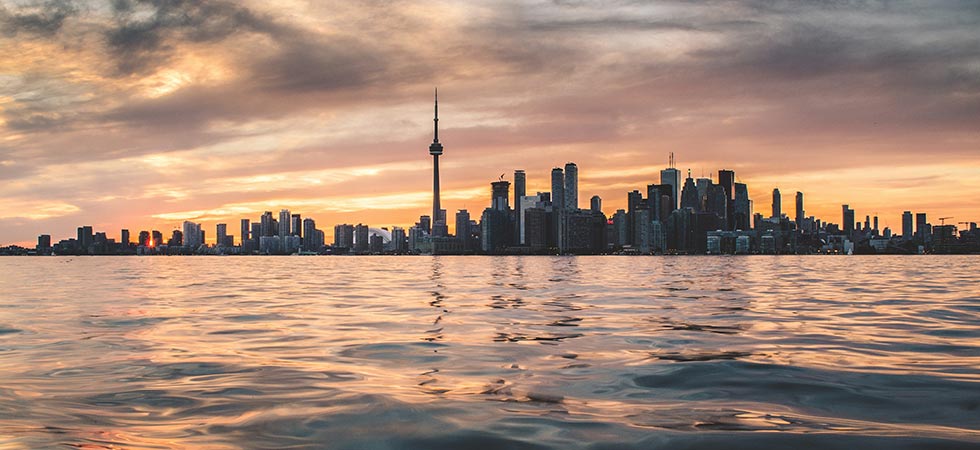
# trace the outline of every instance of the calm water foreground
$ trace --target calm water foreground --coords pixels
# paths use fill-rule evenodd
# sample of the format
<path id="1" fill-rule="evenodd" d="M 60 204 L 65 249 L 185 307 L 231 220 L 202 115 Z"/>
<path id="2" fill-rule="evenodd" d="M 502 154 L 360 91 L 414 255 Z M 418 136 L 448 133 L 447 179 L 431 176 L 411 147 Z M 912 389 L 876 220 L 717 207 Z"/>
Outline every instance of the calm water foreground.
<path id="1" fill-rule="evenodd" d="M 150 257 L 0 258 L 0 448 L 299 448 L 392 449 L 977 448 L 980 444 L 980 257 L 783 257 Z"/>

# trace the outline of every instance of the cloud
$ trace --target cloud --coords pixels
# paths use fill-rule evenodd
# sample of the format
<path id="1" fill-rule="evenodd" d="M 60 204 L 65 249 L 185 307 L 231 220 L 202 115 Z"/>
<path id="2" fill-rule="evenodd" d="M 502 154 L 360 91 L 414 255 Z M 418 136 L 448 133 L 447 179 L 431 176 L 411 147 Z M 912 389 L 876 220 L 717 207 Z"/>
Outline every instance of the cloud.
<path id="1" fill-rule="evenodd" d="M 6 35 L 16 35 L 20 33 L 27 33 L 45 36 L 53 35 L 60 31 L 66 19 L 76 14 L 78 9 L 72 0 L 49 0 L 18 7 L 12 13 L 0 4 L 0 27 Z"/>
<path id="2" fill-rule="evenodd" d="M 925 179 L 946 173 L 938 166 L 975 164 L 980 106 L 980 12 L 971 1 L 878 2 L 740 1 L 645 1 L 305 2 L 115 0 L 109 3 L 53 1 L 0 5 L 0 159 L 13 164 L 0 167 L 0 197 L 30 205 L 43 200 L 76 206 L 71 220 L 157 222 L 156 215 L 289 200 L 320 210 L 326 220 L 347 221 L 383 217 L 366 209 L 375 201 L 414 198 L 384 213 L 410 224 L 428 183 L 426 147 L 431 128 L 431 87 L 438 84 L 443 95 L 444 185 L 486 197 L 474 185 L 521 167 L 545 190 L 548 169 L 570 160 L 580 163 L 584 185 L 603 195 L 609 208 L 616 208 L 631 184 L 638 188 L 656 180 L 669 151 L 697 172 L 733 166 L 741 176 L 772 184 L 782 174 L 817 172 L 825 182 L 851 187 L 856 198 L 878 186 L 850 175 L 883 167 L 905 170 L 927 159 L 943 162 L 922 174 L 920 191 L 939 197 L 944 194 Z M 331 182 L 331 176 L 373 166 L 402 168 Z M 446 200 L 447 207 L 482 205 L 483 198 Z M 35 232 L 25 225 L 10 230 L 18 240 Z M 340 212 L 322 205 L 356 198 Z M 758 185 L 750 192 L 766 193 L 773 187 Z M 964 200 L 963 209 L 979 206 L 975 200 Z M 52 217 L 47 223 L 69 226 Z"/>
<path id="3" fill-rule="evenodd" d="M 39 220 L 71 215 L 81 210 L 75 205 L 59 201 L 29 200 L 13 199 L 7 198 L 0 201 L 3 206 L 0 209 L 0 219 L 18 219 Z"/>
<path id="4" fill-rule="evenodd" d="M 274 36 L 293 31 L 267 16 L 256 15 L 250 10 L 235 3 L 218 0 L 193 1 L 185 0 L 166 1 L 152 0 L 117 0 L 112 3 L 113 17 L 103 32 L 108 51 L 116 59 L 119 75 L 125 75 L 143 72 L 165 64 L 185 43 L 200 43 L 219 42 L 235 34 L 252 32 Z"/>

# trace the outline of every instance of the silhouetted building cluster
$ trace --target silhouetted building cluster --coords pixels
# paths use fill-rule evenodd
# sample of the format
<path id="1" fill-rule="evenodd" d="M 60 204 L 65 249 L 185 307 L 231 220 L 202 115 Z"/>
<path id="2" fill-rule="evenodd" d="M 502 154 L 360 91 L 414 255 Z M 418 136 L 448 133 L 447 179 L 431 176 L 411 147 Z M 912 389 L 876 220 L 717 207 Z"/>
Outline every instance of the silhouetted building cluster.
<path id="1" fill-rule="evenodd" d="M 925 213 L 903 212 L 901 235 L 879 227 L 878 217 L 866 215 L 862 223 L 850 205 L 842 205 L 841 225 L 822 221 L 805 213 L 803 192 L 796 192 L 794 217 L 783 214 L 780 189 L 773 189 L 770 216 L 754 212 L 747 185 L 738 182 L 734 170 L 719 170 L 716 183 L 711 177 L 694 179 L 689 172 L 683 181 L 671 152 L 668 165 L 646 188 L 626 192 L 626 207 L 607 217 L 602 211 L 602 198 L 592 195 L 588 209 L 579 208 L 579 168 L 573 161 L 550 171 L 550 192 L 526 193 L 527 177 L 525 170 L 514 170 L 512 198 L 510 181 L 501 178 L 490 183 L 490 203 L 476 221 L 465 208 L 454 215 L 455 235 L 450 234 L 447 213 L 440 203 L 439 157 L 445 152 L 438 136 L 438 98 L 436 92 L 433 139 L 428 152 L 433 158 L 433 214 L 421 216 L 411 228 L 373 228 L 363 224 L 336 224 L 333 243 L 328 246 L 313 220 L 283 209 L 276 216 L 268 210 L 257 220 L 241 219 L 238 245 L 224 222 L 216 225 L 215 245 L 205 245 L 205 233 L 200 224 L 187 221 L 166 240 L 158 230 L 140 231 L 136 241 L 131 241 L 129 230 L 122 230 L 119 243 L 88 226 L 78 227 L 76 237 L 52 243 L 50 235 L 40 235 L 34 253 L 85 255 L 120 254 L 490 254 L 767 254 L 860 253 L 980 253 L 980 236 L 975 223 L 957 222 L 967 227 L 959 231 L 949 217 L 939 218 L 940 225 L 929 224 Z M 0 254 L 25 254 L 31 251 L 15 246 L 0 248 Z"/>

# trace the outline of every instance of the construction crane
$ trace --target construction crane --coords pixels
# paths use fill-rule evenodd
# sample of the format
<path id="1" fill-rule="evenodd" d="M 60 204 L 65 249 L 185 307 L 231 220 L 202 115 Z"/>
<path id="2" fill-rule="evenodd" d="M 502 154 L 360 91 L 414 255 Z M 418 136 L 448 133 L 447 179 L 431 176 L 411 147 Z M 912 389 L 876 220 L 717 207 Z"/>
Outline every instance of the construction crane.
<path id="1" fill-rule="evenodd" d="M 955 217 L 942 217 L 938 219 L 941 221 L 941 225 L 944 226 L 945 224 L 945 220 L 952 219 Z"/>

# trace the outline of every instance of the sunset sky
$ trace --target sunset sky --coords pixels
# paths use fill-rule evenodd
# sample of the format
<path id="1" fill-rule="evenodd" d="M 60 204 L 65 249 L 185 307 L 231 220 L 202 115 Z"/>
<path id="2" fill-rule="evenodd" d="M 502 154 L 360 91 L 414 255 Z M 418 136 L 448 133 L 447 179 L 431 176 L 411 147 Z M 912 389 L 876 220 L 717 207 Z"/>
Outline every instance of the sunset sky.
<path id="1" fill-rule="evenodd" d="M 901 231 L 901 211 L 927 212 L 931 223 L 980 220 L 980 4 L 976 1 L 707 1 L 703 2 L 585 1 L 244 1 L 0 1 L 0 244 L 33 245 L 39 233 L 51 234 L 54 241 L 73 236 L 78 225 L 91 225 L 118 239 L 119 229 L 172 231 L 185 219 L 203 223 L 210 243 L 216 222 L 227 222 L 237 241 L 238 220 L 285 208 L 315 219 L 330 241 L 334 224 L 363 222 L 375 226 L 409 226 L 431 208 L 432 89 L 439 86 L 443 205 L 451 214 L 464 207 L 476 218 L 489 203 L 490 182 L 519 168 L 528 171 L 528 193 L 550 190 L 550 168 L 574 161 L 579 165 L 580 206 L 598 193 L 608 214 L 625 207 L 627 192 L 654 183 L 674 151 L 678 168 L 697 177 L 730 168 L 749 188 L 755 211 L 769 215 L 772 188 L 782 191 L 783 211 L 792 215 L 794 191 L 805 192 L 807 213 L 839 224 L 842 203 L 851 204 L 860 219 L 878 212 L 883 226 Z"/>

